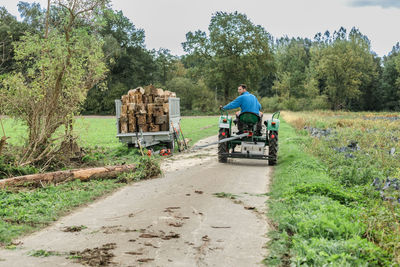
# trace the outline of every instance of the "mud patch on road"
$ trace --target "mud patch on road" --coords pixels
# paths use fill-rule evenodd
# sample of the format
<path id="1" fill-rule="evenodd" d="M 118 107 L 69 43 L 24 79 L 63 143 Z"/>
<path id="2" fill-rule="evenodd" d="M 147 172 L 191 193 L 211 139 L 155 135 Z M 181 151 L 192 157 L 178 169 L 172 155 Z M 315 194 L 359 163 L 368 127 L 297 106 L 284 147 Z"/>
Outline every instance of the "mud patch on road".
<path id="1" fill-rule="evenodd" d="M 170 231 L 167 235 L 164 231 L 160 231 L 157 233 L 152 232 L 148 233 L 143 233 L 138 237 L 143 238 L 160 238 L 164 240 L 169 240 L 175 238 L 180 238 L 180 234 Z"/>
<path id="2" fill-rule="evenodd" d="M 87 228 L 86 226 L 82 225 L 78 226 L 67 226 L 63 228 L 62 229 L 63 232 L 79 232 Z"/>
<path id="3" fill-rule="evenodd" d="M 155 260 L 152 258 L 142 258 L 144 259 L 139 259 L 136 261 L 141 262 L 145 263 L 143 262 L 150 262 Z"/>
<path id="4" fill-rule="evenodd" d="M 165 208 L 164 212 L 174 212 L 174 210 L 179 209 L 181 208 L 179 207 L 169 207 Z"/>
<path id="5" fill-rule="evenodd" d="M 171 226 L 176 227 L 182 227 L 183 226 L 183 222 L 171 222 L 167 225 Z"/>
<path id="6" fill-rule="evenodd" d="M 143 255 L 143 252 L 127 251 L 129 252 L 125 252 L 125 254 L 132 255 Z"/>
<path id="7" fill-rule="evenodd" d="M 113 234 L 119 232 L 127 232 L 125 233 L 132 232 L 138 232 L 138 230 L 136 229 L 132 229 L 124 227 L 121 226 L 123 225 L 115 225 L 113 226 L 103 226 L 101 227 L 101 231 L 106 234 Z"/>
<path id="8" fill-rule="evenodd" d="M 109 251 L 116 248 L 116 243 L 108 243 L 106 244 L 105 244 L 101 247 L 96 247 L 92 249 L 86 249 L 82 251 L 71 251 L 70 254 L 69 259 L 73 259 L 77 262 L 85 265 L 94 266 L 107 266 L 111 264 L 113 264 L 112 259 L 115 255 L 111 252 Z"/>

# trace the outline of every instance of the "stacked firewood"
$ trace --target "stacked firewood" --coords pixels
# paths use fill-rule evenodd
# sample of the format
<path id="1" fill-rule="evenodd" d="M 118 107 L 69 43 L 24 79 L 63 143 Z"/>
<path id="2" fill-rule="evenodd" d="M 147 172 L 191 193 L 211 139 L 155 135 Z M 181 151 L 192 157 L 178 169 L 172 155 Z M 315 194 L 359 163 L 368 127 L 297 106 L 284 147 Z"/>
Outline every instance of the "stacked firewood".
<path id="1" fill-rule="evenodd" d="M 168 101 L 169 97 L 176 97 L 176 93 L 154 87 L 152 84 L 143 88 L 141 87 L 128 91 L 128 95 L 123 95 L 121 99 L 122 103 L 120 119 L 120 133 L 147 132 L 169 131 L 169 106 Z"/>

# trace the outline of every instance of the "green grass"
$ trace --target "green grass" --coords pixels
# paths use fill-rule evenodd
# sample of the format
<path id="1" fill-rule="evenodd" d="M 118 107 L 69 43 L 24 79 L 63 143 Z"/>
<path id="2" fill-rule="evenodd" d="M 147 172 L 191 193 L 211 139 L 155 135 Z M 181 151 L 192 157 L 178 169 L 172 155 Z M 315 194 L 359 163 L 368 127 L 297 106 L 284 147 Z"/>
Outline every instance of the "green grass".
<path id="1" fill-rule="evenodd" d="M 120 143 L 116 136 L 115 118 L 92 118 L 78 117 L 74 129 L 79 136 L 79 143 L 87 152 L 83 159 L 85 164 L 106 165 L 128 163 L 140 163 L 136 172 L 123 174 L 114 180 L 108 180 L 84 182 L 77 181 L 69 182 L 56 186 L 51 185 L 44 188 L 30 189 L 24 192 L 0 190 L 0 244 L 9 244 L 15 238 L 45 226 L 54 221 L 67 212 L 78 206 L 92 201 L 96 198 L 122 186 L 126 182 L 137 181 L 159 174 L 159 167 L 146 157 L 142 158 L 138 149 L 129 148 L 124 144 Z M 191 144 L 205 137 L 217 134 L 217 117 L 203 117 L 191 118 L 182 118 L 182 129 L 186 138 L 192 139 Z M 2 120 L 10 144 L 17 146 L 22 146 L 26 137 L 26 127 L 11 119 L 3 119 Z M 0 156 L 0 175 L 5 169 L 17 175 L 37 172 L 37 168 L 21 168 L 5 164 Z"/>
<path id="2" fill-rule="evenodd" d="M 389 253 L 366 239 L 365 235 L 368 225 L 362 220 L 362 213 L 367 204 L 365 197 L 356 190 L 347 189 L 338 181 L 329 175 L 329 167 L 320 159 L 305 152 L 306 148 L 312 144 L 312 139 L 302 133 L 298 134 L 290 125 L 282 121 L 279 133 L 279 153 L 278 164 L 275 169 L 274 178 L 271 190 L 269 204 L 269 214 L 276 224 L 276 229 L 270 232 L 269 256 L 265 261 L 266 265 L 345 266 L 387 266 L 392 264 L 393 256 Z"/>
<path id="3" fill-rule="evenodd" d="M 57 256 L 61 256 L 62 254 L 58 252 L 53 251 L 49 251 L 41 249 L 42 250 L 34 250 L 29 252 L 28 254 L 29 256 L 38 257 L 42 257 Z"/>
<path id="4" fill-rule="evenodd" d="M 80 146 L 90 148 L 109 148 L 113 149 L 120 148 L 122 145 L 116 137 L 117 132 L 116 125 L 116 119 L 108 117 L 101 118 L 87 117 L 77 117 L 74 127 L 74 131 L 79 138 L 78 142 Z M 191 139 L 191 145 L 201 139 L 218 133 L 218 116 L 208 116 L 206 117 L 182 117 L 181 126 L 184 136 Z M 3 118 L 2 120 L 6 134 L 10 138 L 8 142 L 13 145 L 23 145 L 24 140 L 27 136 L 27 127 L 21 123 L 9 118 Z"/>
<path id="5" fill-rule="evenodd" d="M 218 135 L 218 116 L 211 116 L 207 117 L 183 117 L 181 123 L 182 130 L 185 138 L 191 138 L 190 145 L 194 144 L 198 141 L 204 138 L 214 135 Z"/>
<path id="6" fill-rule="evenodd" d="M 109 180 L 82 182 L 78 180 L 56 186 L 52 185 L 46 187 L 24 192 L 16 192 L 4 190 L 0 190 L 0 243 L 6 244 L 22 234 L 32 231 L 47 225 L 56 220 L 62 215 L 69 211 L 73 208 L 86 203 L 90 202 L 100 196 L 122 186 L 122 183 L 117 183 L 113 180 Z"/>

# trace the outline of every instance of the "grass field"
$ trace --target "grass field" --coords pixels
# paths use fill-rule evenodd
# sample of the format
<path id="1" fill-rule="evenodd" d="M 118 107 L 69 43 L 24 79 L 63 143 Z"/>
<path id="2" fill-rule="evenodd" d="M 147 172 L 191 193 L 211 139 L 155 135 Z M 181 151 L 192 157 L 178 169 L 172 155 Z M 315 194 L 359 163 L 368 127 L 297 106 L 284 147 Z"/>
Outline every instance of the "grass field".
<path id="1" fill-rule="evenodd" d="M 0 190 L 0 244 L 9 245 L 14 238 L 45 226 L 56 220 L 61 216 L 75 207 L 87 203 L 124 185 L 121 181 L 131 180 L 136 181 L 147 177 L 147 165 L 138 163 L 142 159 L 137 149 L 128 147 L 116 138 L 116 123 L 114 118 L 106 117 L 80 117 L 76 119 L 75 130 L 79 138 L 79 143 L 89 153 L 82 159 L 92 164 L 103 165 L 137 162 L 139 167 L 134 174 L 123 175 L 117 179 L 111 180 L 82 182 L 78 181 L 68 182 L 57 186 L 51 185 L 40 188 L 31 188 L 20 191 L 10 190 Z M 218 131 L 218 117 L 182 117 L 182 129 L 186 138 L 192 139 L 191 144 L 210 135 L 216 135 Z M 26 136 L 26 127 L 11 119 L 3 119 L 2 120 L 10 144 L 23 146 Z M 6 167 L 0 157 L 0 175 Z M 26 171 L 28 172 L 36 170 L 33 168 Z M 15 172 L 19 173 L 20 169 Z"/>
<path id="2" fill-rule="evenodd" d="M 84 147 L 93 148 L 99 147 L 106 148 L 116 148 L 122 145 L 116 137 L 117 130 L 115 118 L 105 117 L 76 117 L 75 132 L 78 137 L 79 135 L 79 144 Z M 182 117 L 181 123 L 181 127 L 185 137 L 191 139 L 191 145 L 201 139 L 218 133 L 218 116 L 210 116 L 204 117 Z M 27 127 L 20 122 L 7 118 L 3 118 L 2 120 L 6 134 L 9 138 L 8 143 L 15 145 L 22 145 L 27 135 Z"/>
<path id="3" fill-rule="evenodd" d="M 398 179 L 400 174 L 399 147 L 400 121 L 396 115 L 383 113 L 309 112 L 296 113 L 284 111 L 283 116 L 285 122 L 280 129 L 279 156 L 271 192 L 270 215 L 276 223 L 276 231 L 271 232 L 270 257 L 265 261 L 270 265 L 298 265 L 321 266 L 329 265 L 336 266 L 385 266 L 398 265 L 400 261 L 400 210 L 398 202 L 400 198 Z"/>

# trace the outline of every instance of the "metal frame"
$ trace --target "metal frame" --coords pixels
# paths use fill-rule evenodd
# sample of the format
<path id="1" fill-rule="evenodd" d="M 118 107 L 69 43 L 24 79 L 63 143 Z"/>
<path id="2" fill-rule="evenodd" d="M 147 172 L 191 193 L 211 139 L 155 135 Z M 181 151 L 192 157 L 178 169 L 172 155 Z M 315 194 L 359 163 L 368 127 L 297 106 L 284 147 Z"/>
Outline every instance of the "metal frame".
<path id="1" fill-rule="evenodd" d="M 178 128 L 181 119 L 180 110 L 180 98 L 172 98 L 170 97 L 168 102 L 169 104 L 169 131 L 149 132 L 142 132 L 128 133 L 122 134 L 119 130 L 120 128 L 119 121 L 121 114 L 121 110 L 122 104 L 121 100 L 115 100 L 116 116 L 116 121 L 117 133 L 116 137 L 119 138 L 119 142 L 130 144 L 135 144 L 137 147 L 137 141 L 139 137 L 142 146 L 146 147 L 158 144 L 162 142 L 174 142 L 174 132 L 171 126 L 172 123 L 175 128 Z M 179 131 L 177 134 L 179 135 Z"/>
<path id="2" fill-rule="evenodd" d="M 235 152 L 231 153 L 223 153 L 220 155 L 227 156 L 229 158 L 241 158 L 256 159 L 260 159 L 265 160 L 274 159 L 277 157 L 273 157 L 266 155 L 255 155 L 245 154 L 238 152 Z"/>

